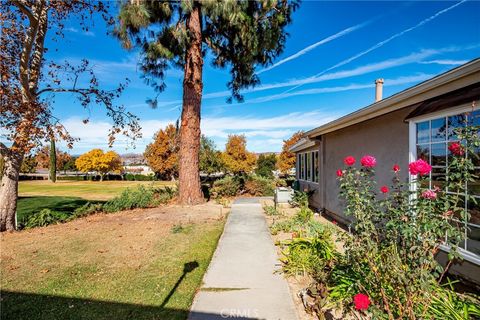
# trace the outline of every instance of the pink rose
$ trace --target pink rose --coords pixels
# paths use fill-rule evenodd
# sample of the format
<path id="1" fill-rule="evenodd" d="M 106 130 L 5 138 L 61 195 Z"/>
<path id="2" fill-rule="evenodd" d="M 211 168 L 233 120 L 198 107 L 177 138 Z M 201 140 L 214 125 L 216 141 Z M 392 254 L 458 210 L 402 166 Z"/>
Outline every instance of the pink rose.
<path id="1" fill-rule="evenodd" d="M 413 162 L 409 164 L 409 171 L 411 175 L 415 175 L 419 174 L 421 176 L 429 174 L 432 168 L 427 162 L 422 159 L 418 159 L 418 160 Z"/>
<path id="2" fill-rule="evenodd" d="M 386 186 L 382 186 L 380 189 L 381 192 L 385 194 L 389 192 L 389 188 Z"/>
<path id="3" fill-rule="evenodd" d="M 393 168 L 392 168 L 394 172 L 399 172 L 400 170 L 400 166 L 398 164 L 394 164 Z"/>
<path id="4" fill-rule="evenodd" d="M 355 164 L 356 160 L 353 156 L 346 156 L 348 157 L 344 158 L 344 162 L 347 166 L 351 166 Z"/>
<path id="5" fill-rule="evenodd" d="M 365 155 L 361 160 L 361 165 L 367 168 L 371 168 L 375 167 L 376 163 L 376 158 L 370 155 Z"/>
<path id="6" fill-rule="evenodd" d="M 343 171 L 339 169 L 339 170 L 336 171 L 337 178 L 338 177 L 342 177 L 343 175 Z"/>
<path id="7" fill-rule="evenodd" d="M 437 193 L 433 190 L 428 189 L 428 190 L 423 191 L 421 195 L 424 199 L 427 199 L 432 200 L 436 199 L 437 195 Z"/>

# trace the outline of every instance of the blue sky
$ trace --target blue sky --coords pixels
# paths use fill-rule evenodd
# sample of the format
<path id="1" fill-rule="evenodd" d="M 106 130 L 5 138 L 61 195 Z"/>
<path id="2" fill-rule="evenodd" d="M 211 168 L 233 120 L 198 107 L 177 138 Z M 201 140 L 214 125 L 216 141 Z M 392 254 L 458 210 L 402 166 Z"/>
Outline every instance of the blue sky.
<path id="1" fill-rule="evenodd" d="M 229 133 L 246 134 L 249 149 L 258 152 L 281 150 L 282 141 L 298 130 L 308 130 L 372 103 L 374 98 L 374 79 L 385 78 L 384 98 L 480 56 L 480 26 L 478 20 L 480 1 L 408 2 L 386 1 L 359 2 L 328 2 L 304 1 L 293 17 L 293 24 L 288 27 L 289 36 L 285 51 L 270 68 L 258 68 L 262 84 L 256 88 L 245 92 L 245 103 L 225 103 L 228 94 L 226 84 L 229 78 L 228 70 L 214 69 L 207 55 L 204 70 L 204 97 L 202 105 L 202 132 L 213 139 L 221 150 Z M 56 60 L 78 61 L 87 57 L 92 63 L 102 85 L 111 88 L 127 77 L 132 81 L 118 102 L 140 117 L 144 135 L 133 150 L 121 137 L 113 147 L 119 153 L 136 152 L 141 153 L 152 138 L 154 132 L 180 117 L 183 71 L 172 69 L 167 72 L 167 88 L 159 97 L 159 106 L 156 110 L 148 107 L 144 100 L 155 95 L 153 90 L 143 83 L 137 70 L 137 53 L 123 50 L 117 40 L 107 35 L 104 23 L 98 19 L 89 32 L 82 31 L 76 22 L 67 20 L 65 38 L 60 42 L 50 44 L 59 50 L 50 50 L 47 57 Z M 100 106 L 91 108 L 89 125 L 83 125 L 80 120 L 88 115 L 70 94 L 55 98 L 54 114 L 60 118 L 73 135 L 81 139 L 71 152 L 76 155 L 94 148 L 107 148 L 108 119 Z"/>

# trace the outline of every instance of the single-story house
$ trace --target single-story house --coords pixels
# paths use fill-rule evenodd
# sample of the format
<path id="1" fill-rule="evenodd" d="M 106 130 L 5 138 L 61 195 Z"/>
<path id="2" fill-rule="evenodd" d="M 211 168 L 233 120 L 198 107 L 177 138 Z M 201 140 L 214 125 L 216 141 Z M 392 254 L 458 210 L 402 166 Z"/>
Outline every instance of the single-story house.
<path id="1" fill-rule="evenodd" d="M 379 186 L 391 184 L 393 164 L 398 164 L 401 168 L 401 176 L 406 182 L 409 178 L 408 163 L 422 157 L 433 166 L 430 176 L 430 186 L 441 182 L 437 181 L 445 172 L 448 161 L 448 144 L 455 139 L 452 134 L 452 128 L 462 125 L 464 117 L 471 117 L 476 124 L 480 124 L 480 59 L 476 59 L 382 100 L 382 79 L 376 80 L 376 98 L 374 103 L 338 119 L 306 132 L 303 138 L 290 149 L 297 156 L 296 167 L 296 176 L 301 190 L 308 190 L 313 192 L 310 198 L 310 205 L 348 226 L 349 218 L 344 215 L 342 202 L 339 196 L 339 187 L 335 171 L 344 166 L 343 158 L 350 155 L 358 159 L 367 154 L 377 157 L 376 177 Z M 480 284 L 480 181 L 469 186 L 468 193 L 478 198 L 478 203 L 469 202 L 467 210 L 470 210 L 471 217 L 469 221 L 465 221 L 465 239 L 460 250 L 465 261 L 451 269 Z M 480 161 L 475 158 L 475 164 L 480 176 Z"/>

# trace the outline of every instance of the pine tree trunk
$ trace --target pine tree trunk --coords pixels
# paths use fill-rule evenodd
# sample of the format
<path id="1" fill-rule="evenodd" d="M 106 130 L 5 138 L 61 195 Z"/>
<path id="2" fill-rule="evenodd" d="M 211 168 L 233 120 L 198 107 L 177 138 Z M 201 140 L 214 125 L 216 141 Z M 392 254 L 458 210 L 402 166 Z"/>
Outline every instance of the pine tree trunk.
<path id="1" fill-rule="evenodd" d="M 50 149 L 50 168 L 49 177 L 51 181 L 55 183 L 56 181 L 56 150 L 54 137 L 51 137 L 51 139 L 50 144 L 51 142 Z"/>
<path id="2" fill-rule="evenodd" d="M 15 230 L 16 227 L 15 220 L 17 206 L 18 190 L 18 181 L 20 168 L 23 158 L 23 154 L 12 154 L 4 157 L 4 173 L 1 180 L 0 191 L 0 231 L 8 231 Z"/>
<path id="3" fill-rule="evenodd" d="M 199 3 L 195 2 L 194 7 L 187 21 L 187 28 L 191 37 L 190 47 L 187 49 L 184 74 L 183 91 L 183 104 L 181 120 L 180 135 L 179 170 L 179 204 L 192 205 L 203 202 L 199 172 L 200 127 L 202 90 L 203 89 L 202 76 L 203 66 L 202 47 L 201 12 Z"/>

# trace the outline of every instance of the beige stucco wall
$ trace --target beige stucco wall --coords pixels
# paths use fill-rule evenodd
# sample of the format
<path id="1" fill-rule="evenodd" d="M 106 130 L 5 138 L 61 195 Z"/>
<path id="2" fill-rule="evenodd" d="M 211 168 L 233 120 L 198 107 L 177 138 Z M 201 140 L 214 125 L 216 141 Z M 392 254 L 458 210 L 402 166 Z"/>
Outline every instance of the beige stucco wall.
<path id="1" fill-rule="evenodd" d="M 376 176 L 379 189 L 383 185 L 391 186 L 392 176 L 392 167 L 396 162 L 401 168 L 401 177 L 405 182 L 408 178 L 407 171 L 409 156 L 409 126 L 404 120 L 411 111 L 411 107 L 387 114 L 322 136 L 323 142 L 323 180 L 325 191 L 323 208 L 336 216 L 341 221 L 345 222 L 346 217 L 343 213 L 343 205 L 339 195 L 339 189 L 336 171 L 344 167 L 343 160 L 348 155 L 356 157 L 358 166 L 362 156 L 367 154 L 372 155 L 377 159 Z"/>

